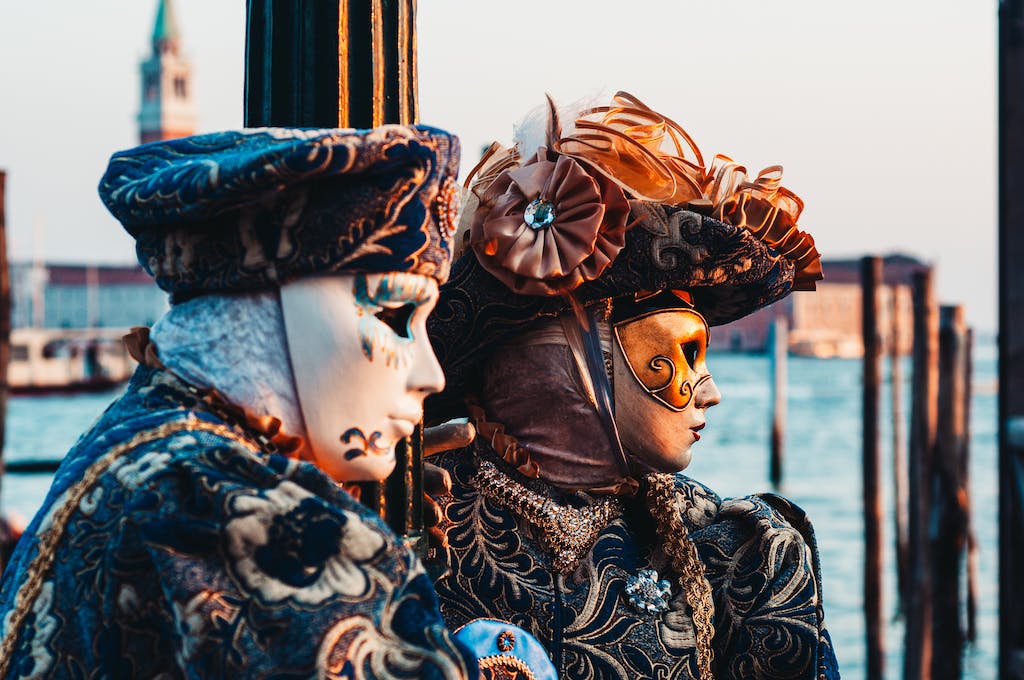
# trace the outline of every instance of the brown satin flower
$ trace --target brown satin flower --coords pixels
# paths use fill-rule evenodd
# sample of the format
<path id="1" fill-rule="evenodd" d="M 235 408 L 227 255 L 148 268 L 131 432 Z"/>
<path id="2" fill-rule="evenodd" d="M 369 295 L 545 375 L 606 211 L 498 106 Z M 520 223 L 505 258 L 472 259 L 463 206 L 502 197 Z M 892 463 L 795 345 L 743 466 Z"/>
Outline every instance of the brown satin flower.
<path id="1" fill-rule="evenodd" d="M 618 186 L 602 177 L 594 177 L 577 161 L 566 156 L 550 154 L 543 148 L 523 166 L 502 171 L 480 197 L 480 206 L 475 212 L 470 231 L 470 242 L 484 267 L 516 293 L 535 295 L 557 295 L 573 289 L 585 281 L 597 278 L 623 247 L 629 208 L 624 193 Z"/>

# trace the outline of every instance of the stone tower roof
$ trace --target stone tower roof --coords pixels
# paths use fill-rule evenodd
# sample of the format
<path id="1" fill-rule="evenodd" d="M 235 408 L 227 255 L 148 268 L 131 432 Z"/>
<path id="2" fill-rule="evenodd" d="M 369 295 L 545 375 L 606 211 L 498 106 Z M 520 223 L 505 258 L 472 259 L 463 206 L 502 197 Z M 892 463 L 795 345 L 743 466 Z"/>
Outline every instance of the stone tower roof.
<path id="1" fill-rule="evenodd" d="M 182 50 L 182 37 L 174 0 L 157 0 L 157 8 L 152 35 L 152 54 L 140 64 L 141 88 L 141 104 L 138 117 L 141 143 L 145 143 L 187 136 L 196 133 L 196 114 L 191 65 Z"/>
<path id="2" fill-rule="evenodd" d="M 172 0 L 160 0 L 155 21 L 152 39 L 155 52 L 159 52 L 161 44 L 176 45 L 180 40 L 180 35 L 175 8 Z"/>

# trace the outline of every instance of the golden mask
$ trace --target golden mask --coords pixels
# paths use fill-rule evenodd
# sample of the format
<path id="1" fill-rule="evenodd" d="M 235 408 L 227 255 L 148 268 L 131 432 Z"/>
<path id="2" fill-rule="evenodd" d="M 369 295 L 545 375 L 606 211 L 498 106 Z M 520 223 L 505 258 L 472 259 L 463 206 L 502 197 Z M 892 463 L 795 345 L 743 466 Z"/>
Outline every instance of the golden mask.
<path id="1" fill-rule="evenodd" d="M 637 317 L 614 324 L 613 331 L 627 364 L 639 384 L 655 399 L 674 411 L 683 411 L 691 404 L 698 384 L 710 377 L 704 364 L 709 337 L 709 327 L 703 316 L 693 309 L 652 310 Z"/>

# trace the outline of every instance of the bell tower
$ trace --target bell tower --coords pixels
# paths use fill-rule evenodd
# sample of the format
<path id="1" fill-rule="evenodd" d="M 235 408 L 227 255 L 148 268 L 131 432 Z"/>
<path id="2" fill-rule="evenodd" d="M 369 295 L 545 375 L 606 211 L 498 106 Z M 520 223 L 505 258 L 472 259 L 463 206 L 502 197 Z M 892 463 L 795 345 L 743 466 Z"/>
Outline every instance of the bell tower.
<path id="1" fill-rule="evenodd" d="M 191 135 L 195 133 L 196 124 L 191 65 L 181 53 L 181 38 L 174 7 L 173 0 L 159 0 L 151 44 L 153 53 L 140 65 L 142 84 L 139 118 L 140 142 L 145 143 Z"/>

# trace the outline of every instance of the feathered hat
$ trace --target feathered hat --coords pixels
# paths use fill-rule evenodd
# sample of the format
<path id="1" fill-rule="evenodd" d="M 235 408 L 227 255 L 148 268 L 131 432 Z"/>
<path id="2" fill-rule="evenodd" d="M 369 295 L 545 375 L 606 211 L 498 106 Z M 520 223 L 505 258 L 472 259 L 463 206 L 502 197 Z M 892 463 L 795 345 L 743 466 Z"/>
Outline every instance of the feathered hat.
<path id="1" fill-rule="evenodd" d="M 574 307 L 625 298 L 632 300 L 665 290 L 682 291 L 712 326 L 727 323 L 783 298 L 792 290 L 813 290 L 822 277 L 820 259 L 812 237 L 796 227 L 803 201 L 781 185 L 782 167 L 773 165 L 751 178 L 744 167 L 724 155 L 716 155 L 707 166 L 697 145 L 682 127 L 625 92 L 618 92 L 610 105 L 586 109 L 576 118 L 572 131 L 563 135 L 555 105 L 550 99 L 546 144 L 538 149 L 503 148 L 494 143 L 466 180 L 467 193 L 452 275 L 428 324 L 434 348 L 446 373 L 447 389 L 427 402 L 430 420 L 453 416 L 489 351 L 539 318 L 559 315 Z"/>

